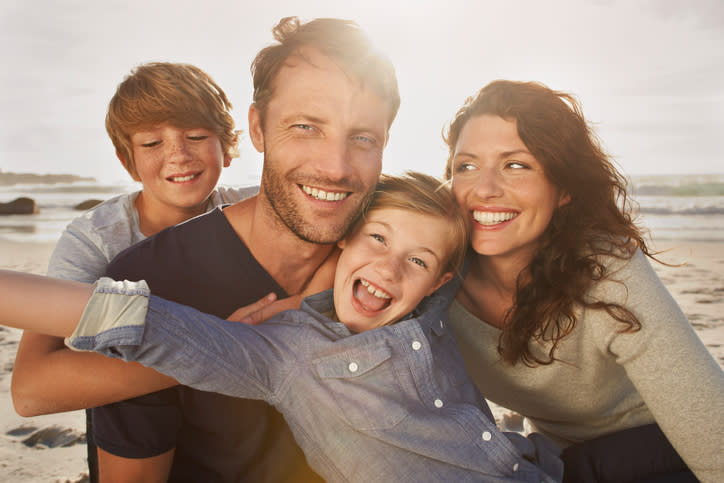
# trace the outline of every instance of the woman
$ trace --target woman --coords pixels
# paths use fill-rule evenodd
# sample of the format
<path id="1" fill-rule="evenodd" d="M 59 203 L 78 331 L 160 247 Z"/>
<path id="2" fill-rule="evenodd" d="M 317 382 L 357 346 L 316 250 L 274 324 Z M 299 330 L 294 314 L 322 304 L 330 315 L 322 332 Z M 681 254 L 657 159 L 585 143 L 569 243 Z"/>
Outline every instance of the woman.
<path id="1" fill-rule="evenodd" d="M 465 102 L 444 134 L 450 151 L 446 172 L 459 205 L 473 218 L 471 248 L 464 277 L 453 289 L 459 289 L 449 313 L 470 372 L 489 400 L 525 415 L 535 428 L 563 446 L 567 481 L 637 481 L 663 474 L 675 481 L 695 481 L 686 465 L 703 481 L 724 481 L 724 464 L 720 458 L 724 443 L 724 375 L 646 260 L 654 257 L 633 221 L 626 193 L 626 184 L 599 145 L 574 98 L 536 83 L 495 81 Z"/>

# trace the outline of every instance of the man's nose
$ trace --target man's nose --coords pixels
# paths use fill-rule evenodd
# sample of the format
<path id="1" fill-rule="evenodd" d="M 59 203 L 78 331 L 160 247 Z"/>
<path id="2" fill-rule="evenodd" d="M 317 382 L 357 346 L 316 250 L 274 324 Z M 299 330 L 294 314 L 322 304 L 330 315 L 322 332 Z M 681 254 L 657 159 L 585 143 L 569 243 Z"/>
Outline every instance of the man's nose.
<path id="1" fill-rule="evenodd" d="M 345 139 L 328 139 L 326 142 L 317 159 L 317 172 L 323 177 L 332 181 L 338 181 L 349 177 L 352 171 L 350 146 Z"/>

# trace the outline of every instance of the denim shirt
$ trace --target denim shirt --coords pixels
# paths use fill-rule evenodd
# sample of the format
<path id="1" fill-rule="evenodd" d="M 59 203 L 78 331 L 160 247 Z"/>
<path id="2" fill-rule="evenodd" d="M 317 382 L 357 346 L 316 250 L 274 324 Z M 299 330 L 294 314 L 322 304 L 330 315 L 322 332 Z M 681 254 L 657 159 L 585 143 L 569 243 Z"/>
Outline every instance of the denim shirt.
<path id="1" fill-rule="evenodd" d="M 66 343 L 76 350 L 93 350 L 109 356 L 138 361 L 195 388 L 240 397 L 262 399 L 274 405 L 283 414 L 312 467 L 327 481 L 480 481 L 493 482 L 516 481 L 559 481 L 563 471 L 555 448 L 546 438 L 499 432 L 484 398 L 469 379 L 446 316 L 449 299 L 433 295 L 423 303 L 421 316 L 354 335 L 342 324 L 323 315 L 334 311 L 331 290 L 304 299 L 300 310 L 284 311 L 258 327 L 228 321 L 149 295 L 144 282 L 117 282 L 101 279 L 75 333 Z"/>

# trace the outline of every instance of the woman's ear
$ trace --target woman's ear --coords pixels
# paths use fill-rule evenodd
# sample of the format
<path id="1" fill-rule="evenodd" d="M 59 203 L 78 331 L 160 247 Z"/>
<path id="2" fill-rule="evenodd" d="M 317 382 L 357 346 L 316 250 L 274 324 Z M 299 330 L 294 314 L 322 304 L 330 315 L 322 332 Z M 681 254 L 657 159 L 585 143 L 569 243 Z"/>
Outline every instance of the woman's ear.
<path id="1" fill-rule="evenodd" d="M 559 207 L 561 207 L 568 204 L 571 200 L 571 199 L 570 195 L 566 192 L 562 192 L 559 197 L 558 206 Z"/>
<path id="2" fill-rule="evenodd" d="M 450 280 L 451 280 L 453 276 L 453 272 L 447 272 L 442 275 L 438 281 L 426 294 L 426 296 L 428 296 L 435 292 L 439 288 Z"/>

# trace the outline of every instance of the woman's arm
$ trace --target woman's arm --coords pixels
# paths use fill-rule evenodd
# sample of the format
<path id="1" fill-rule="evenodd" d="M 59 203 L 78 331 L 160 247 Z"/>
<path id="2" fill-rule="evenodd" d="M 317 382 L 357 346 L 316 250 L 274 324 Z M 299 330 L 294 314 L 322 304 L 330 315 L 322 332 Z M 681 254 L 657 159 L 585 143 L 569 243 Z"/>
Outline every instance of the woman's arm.
<path id="1" fill-rule="evenodd" d="M 646 258 L 638 251 L 625 268 L 612 277 L 625 283 L 624 304 L 639 318 L 642 327 L 639 332 L 616 334 L 608 347 L 622 365 L 659 425 L 682 458 L 702 481 L 724 481 L 724 463 L 721 459 L 721 451 L 724 445 L 724 372 L 697 335 L 669 292 L 663 285 Z"/>

